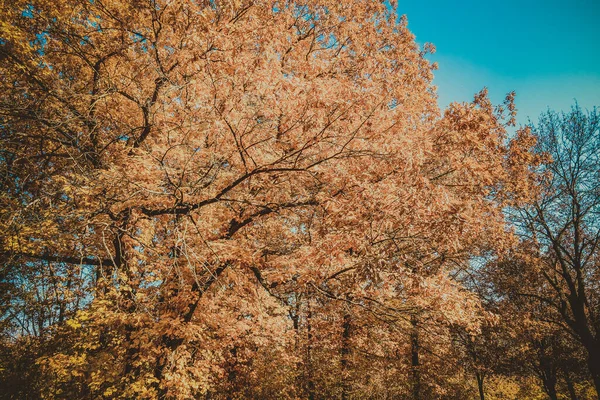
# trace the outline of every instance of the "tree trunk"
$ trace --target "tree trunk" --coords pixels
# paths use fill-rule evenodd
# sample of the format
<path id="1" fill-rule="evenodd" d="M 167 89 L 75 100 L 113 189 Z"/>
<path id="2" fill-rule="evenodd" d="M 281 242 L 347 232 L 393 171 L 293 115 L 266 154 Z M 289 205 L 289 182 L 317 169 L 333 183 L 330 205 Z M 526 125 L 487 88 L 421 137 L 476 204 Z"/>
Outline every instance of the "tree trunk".
<path id="1" fill-rule="evenodd" d="M 312 316 L 312 312 L 310 298 L 308 298 L 307 301 L 307 359 L 307 384 L 308 400 L 315 400 L 315 387 L 313 379 L 312 364 L 312 336 L 313 338 L 311 322 Z"/>
<path id="2" fill-rule="evenodd" d="M 479 372 L 476 372 L 476 377 L 477 381 L 480 400 L 485 400 L 484 387 L 483 388 L 484 379 L 484 375 Z"/>
<path id="3" fill-rule="evenodd" d="M 547 388 L 547 393 L 550 399 L 553 400 L 558 400 L 556 389 L 555 385 L 554 387 Z"/>
<path id="4" fill-rule="evenodd" d="M 412 331 L 411 332 L 411 362 L 413 393 L 413 400 L 420 400 L 421 393 L 421 386 L 419 356 L 419 344 L 418 327 L 418 323 L 416 315 L 412 315 L 411 318 Z"/>
<path id="5" fill-rule="evenodd" d="M 341 351 L 342 387 L 341 400 L 348 400 L 349 385 L 348 378 L 348 366 L 350 350 L 350 342 L 349 344 L 351 325 L 351 318 L 349 312 L 344 313 L 343 321 L 342 344 Z"/>
<path id="6" fill-rule="evenodd" d="M 567 386 L 569 394 L 571 400 L 578 400 L 576 392 L 574 387 L 573 382 L 570 376 L 570 373 L 565 368 L 565 379 Z"/>
<path id="7" fill-rule="evenodd" d="M 236 390 L 237 370 L 236 372 L 237 362 L 237 346 L 234 345 L 230 352 L 231 359 L 226 365 L 227 376 L 227 380 L 229 384 L 227 388 L 227 397 L 226 395 L 227 400 L 233 400 Z"/>
<path id="8" fill-rule="evenodd" d="M 301 295 L 296 294 L 295 302 L 295 306 L 289 310 L 289 315 L 292 320 L 294 332 L 294 355 L 302 352 L 301 348 L 303 341 L 301 341 L 300 324 L 301 300 Z M 304 384 L 304 361 L 301 356 L 297 358 L 296 365 L 296 369 L 295 382 L 296 388 L 303 388 Z"/>
<path id="9" fill-rule="evenodd" d="M 547 373 L 542 373 L 542 380 L 544 389 L 548 395 L 551 400 L 558 400 L 556 388 L 556 382 L 557 382 L 555 374 Z"/>
<path id="10" fill-rule="evenodd" d="M 577 299 L 576 308 L 572 306 L 575 321 L 572 325 L 573 330 L 579 335 L 581 341 L 587 352 L 587 360 L 588 368 L 595 386 L 597 399 L 600 399 L 600 341 L 592 332 L 589 327 L 590 325 L 588 318 L 585 312 L 584 301 L 580 299 Z"/>
<path id="11" fill-rule="evenodd" d="M 592 344 L 592 348 L 588 348 L 588 367 L 592 376 L 594 384 L 596 390 L 597 398 L 600 399 L 600 345 L 596 344 Z"/>

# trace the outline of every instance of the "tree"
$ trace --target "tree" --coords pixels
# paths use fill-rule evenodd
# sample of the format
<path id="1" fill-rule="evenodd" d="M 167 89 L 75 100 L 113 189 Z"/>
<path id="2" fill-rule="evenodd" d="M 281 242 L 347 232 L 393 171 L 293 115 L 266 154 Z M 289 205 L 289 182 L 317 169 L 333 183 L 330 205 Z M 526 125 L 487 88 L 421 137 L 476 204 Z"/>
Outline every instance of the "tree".
<path id="1" fill-rule="evenodd" d="M 598 260 L 600 196 L 599 174 L 600 168 L 600 141 L 599 118 L 596 109 L 586 113 L 576 104 L 570 112 L 560 114 L 550 111 L 542 115 L 537 125 L 530 126 L 538 141 L 537 152 L 549 156 L 548 161 L 540 167 L 541 181 L 541 192 L 533 205 L 518 208 L 513 217 L 522 240 L 521 246 L 515 249 L 509 261 L 504 264 L 504 293 L 509 292 L 539 304 L 533 308 L 541 311 L 534 314 L 539 320 L 548 322 L 560 327 L 583 346 L 587 353 L 587 364 L 597 391 L 600 394 L 600 305 L 598 295 L 600 271 Z"/>
<path id="2" fill-rule="evenodd" d="M 505 109 L 491 105 L 484 90 L 469 104 L 453 104 L 441 117 L 431 83 L 433 68 L 403 21 L 399 24 L 385 2 L 308 1 L 302 5 L 292 2 L 71 0 L 58 3 L 38 0 L 3 3 L 0 37 L 1 80 L 0 117 L 2 207 L 0 252 L 7 290 L 2 326 L 10 326 L 12 336 L 37 335 L 42 348 L 37 360 L 43 397 L 184 398 L 238 393 L 250 381 L 253 353 L 268 362 L 291 352 L 294 331 L 286 314 L 296 306 L 295 332 L 303 325 L 314 334 L 313 301 L 315 295 L 379 312 L 403 313 L 402 301 L 418 311 L 417 327 L 445 319 L 465 325 L 478 325 L 456 305 L 477 302 L 450 277 L 453 266 L 490 247 L 504 247 L 509 243 L 501 208 L 526 196 L 531 183 L 532 137 L 523 131 L 512 141 L 506 137 L 506 111 L 513 112 L 511 97 Z M 350 332 L 341 335 L 345 347 L 338 352 L 349 369 Z M 278 363 L 280 382 L 286 382 L 294 361 Z M 263 391 L 274 397 L 296 394 L 270 391 L 267 383 Z"/>

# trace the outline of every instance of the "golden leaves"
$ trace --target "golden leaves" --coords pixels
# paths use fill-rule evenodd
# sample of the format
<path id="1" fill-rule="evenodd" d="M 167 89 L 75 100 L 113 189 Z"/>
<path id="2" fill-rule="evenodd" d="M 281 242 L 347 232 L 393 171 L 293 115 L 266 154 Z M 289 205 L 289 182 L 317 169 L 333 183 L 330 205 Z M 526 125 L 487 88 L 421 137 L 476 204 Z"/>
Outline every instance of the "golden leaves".
<path id="1" fill-rule="evenodd" d="M 396 26 L 384 2 L 309 1 L 303 6 L 278 2 L 210 1 L 128 2 L 112 1 L 42 3 L 35 21 L 49 26 L 42 55 L 25 46 L 13 51 L 28 61 L 7 63 L 1 104 L 20 104 L 7 110 L 5 148 L 20 161 L 3 167 L 13 176 L 6 214 L 2 213 L 3 250 L 52 255 L 52 263 L 71 265 L 76 255 L 87 262 L 78 295 L 57 301 L 64 311 L 60 334 L 73 348 L 60 348 L 39 360 L 56 379 L 47 385 L 53 389 L 71 382 L 66 371 L 73 369 L 74 387 L 83 387 L 92 395 L 119 398 L 198 397 L 212 389 L 235 390 L 222 377 L 242 370 L 250 383 L 258 379 L 247 362 L 253 355 L 278 364 L 289 382 L 300 364 L 310 365 L 295 347 L 313 345 L 300 337 L 313 317 L 326 349 L 339 348 L 330 321 L 339 322 L 340 314 L 366 310 L 358 319 L 367 333 L 356 341 L 367 343 L 369 319 L 393 317 L 398 322 L 414 309 L 428 310 L 440 326 L 463 325 L 474 332 L 480 320 L 477 299 L 449 277 L 446 259 L 464 263 L 468 256 L 506 240 L 500 202 L 490 194 L 525 191 L 529 175 L 518 164 L 535 162 L 528 152 L 533 143 L 525 132 L 507 147 L 506 133 L 484 90 L 469 104 L 452 104 L 440 119 L 432 84 L 432 66 L 424 57 L 433 47 L 419 49 L 404 22 Z M 2 29 L 11 43 L 36 34 L 23 20 L 14 29 L 3 21 Z M 389 327 L 379 324 L 373 334 L 400 348 Z M 36 65 L 42 57 L 48 68 Z"/>

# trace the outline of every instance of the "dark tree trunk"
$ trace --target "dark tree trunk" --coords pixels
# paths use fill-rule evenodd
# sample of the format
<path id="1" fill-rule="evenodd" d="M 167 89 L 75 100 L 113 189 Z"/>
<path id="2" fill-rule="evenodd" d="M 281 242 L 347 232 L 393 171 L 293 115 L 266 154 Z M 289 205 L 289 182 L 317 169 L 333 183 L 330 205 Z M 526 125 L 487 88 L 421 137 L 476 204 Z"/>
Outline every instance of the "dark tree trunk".
<path id="1" fill-rule="evenodd" d="M 476 377 L 477 381 L 480 400 L 485 400 L 484 388 L 483 383 L 484 385 L 484 376 L 482 373 L 478 372 L 476 372 Z"/>
<path id="2" fill-rule="evenodd" d="M 227 390 L 228 392 L 227 396 L 227 400 L 232 400 L 236 392 L 237 368 L 237 360 L 238 362 L 237 346 L 234 345 L 230 352 L 231 360 L 227 364 L 226 371 L 227 369 L 227 380 L 229 383 Z"/>
<path id="3" fill-rule="evenodd" d="M 556 389 L 555 385 L 554 387 L 551 387 L 547 388 L 547 393 L 550 399 L 553 400 L 558 400 Z"/>
<path id="4" fill-rule="evenodd" d="M 588 365 L 596 390 L 597 398 L 600 399 L 600 344 L 596 343 L 592 344 L 591 348 L 588 348 Z"/>
<path id="5" fill-rule="evenodd" d="M 295 303 L 294 307 L 289 309 L 289 315 L 292 320 L 294 332 L 294 353 L 297 354 L 301 351 L 301 345 L 304 341 L 301 341 L 300 322 L 301 302 L 301 295 L 296 294 Z M 295 382 L 296 388 L 303 388 L 304 382 L 304 374 L 301 372 L 305 369 L 303 368 L 304 362 L 300 356 L 296 362 L 296 369 Z"/>
<path id="6" fill-rule="evenodd" d="M 573 311 L 574 319 L 571 323 L 571 327 L 575 333 L 579 336 L 580 340 L 587 352 L 587 364 L 596 390 L 597 398 L 600 399 L 600 341 L 590 329 L 590 322 L 585 310 L 585 300 L 581 296 L 571 301 L 571 307 Z"/>
<path id="7" fill-rule="evenodd" d="M 342 387 L 341 400 L 347 400 L 348 398 L 349 387 L 348 376 L 349 368 L 348 368 L 350 349 L 350 344 L 351 318 L 350 314 L 347 311 L 344 315 L 343 320 L 342 344 L 341 351 L 342 383 Z"/>
<path id="8" fill-rule="evenodd" d="M 556 374 L 551 371 L 544 371 L 541 375 L 544 390 L 548 395 L 551 400 L 558 400 L 556 388 L 557 379 L 556 378 Z"/>
<path id="9" fill-rule="evenodd" d="M 568 370 L 565 370 L 565 379 L 567 386 L 569 394 L 571 400 L 578 400 L 578 399 L 570 374 Z"/>
<path id="10" fill-rule="evenodd" d="M 308 298 L 307 301 L 307 351 L 307 384 L 308 400 L 315 400 L 315 387 L 313 379 L 312 356 L 312 340 L 313 336 L 311 323 L 312 315 L 312 311 L 311 307 L 310 298 Z"/>
<path id="11" fill-rule="evenodd" d="M 411 318 L 412 331 L 411 332 L 411 364 L 413 392 L 413 400 L 420 400 L 421 396 L 421 378 L 420 373 L 419 350 L 418 321 L 416 315 L 412 315 Z"/>

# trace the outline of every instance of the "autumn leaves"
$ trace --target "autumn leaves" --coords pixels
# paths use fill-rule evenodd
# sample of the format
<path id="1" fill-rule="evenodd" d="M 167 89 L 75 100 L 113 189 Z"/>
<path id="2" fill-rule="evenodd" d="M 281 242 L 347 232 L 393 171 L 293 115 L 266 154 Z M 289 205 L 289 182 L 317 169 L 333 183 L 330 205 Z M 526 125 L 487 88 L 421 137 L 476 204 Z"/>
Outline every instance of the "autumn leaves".
<path id="1" fill-rule="evenodd" d="M 27 2 L 33 16 L 19 15 L 24 4 L 7 7 L 13 26 L 2 25 L 3 51 L 1 108 L 3 209 L 0 219 L 5 277 L 3 339 L 12 350 L 30 339 L 35 343 L 31 370 L 40 375 L 40 387 L 14 389 L 12 396 L 41 396 L 45 398 L 361 398 L 367 395 L 440 397 L 449 390 L 459 397 L 471 383 L 450 384 L 456 380 L 439 361 L 461 352 L 452 344 L 457 331 L 477 334 L 489 316 L 476 292 L 459 278 L 470 270 L 472 257 L 500 253 L 516 240 L 507 230 L 502 208 L 529 201 L 535 193 L 535 169 L 542 159 L 531 150 L 536 143 L 528 129 L 509 139 L 505 130 L 513 115 L 512 96 L 503 108 L 491 106 L 484 91 L 470 104 L 454 104 L 441 116 L 431 86 L 432 68 L 404 23 L 396 24 L 387 4 L 375 2 L 332 2 L 284 3 L 160 1 L 71 1 L 68 12 L 46 1 Z M 3 363 L 3 380 L 14 379 L 15 370 Z M 48 39 L 42 50 L 34 39 L 42 30 Z M 27 38 L 32 46 L 11 46 L 15 38 Z"/>

